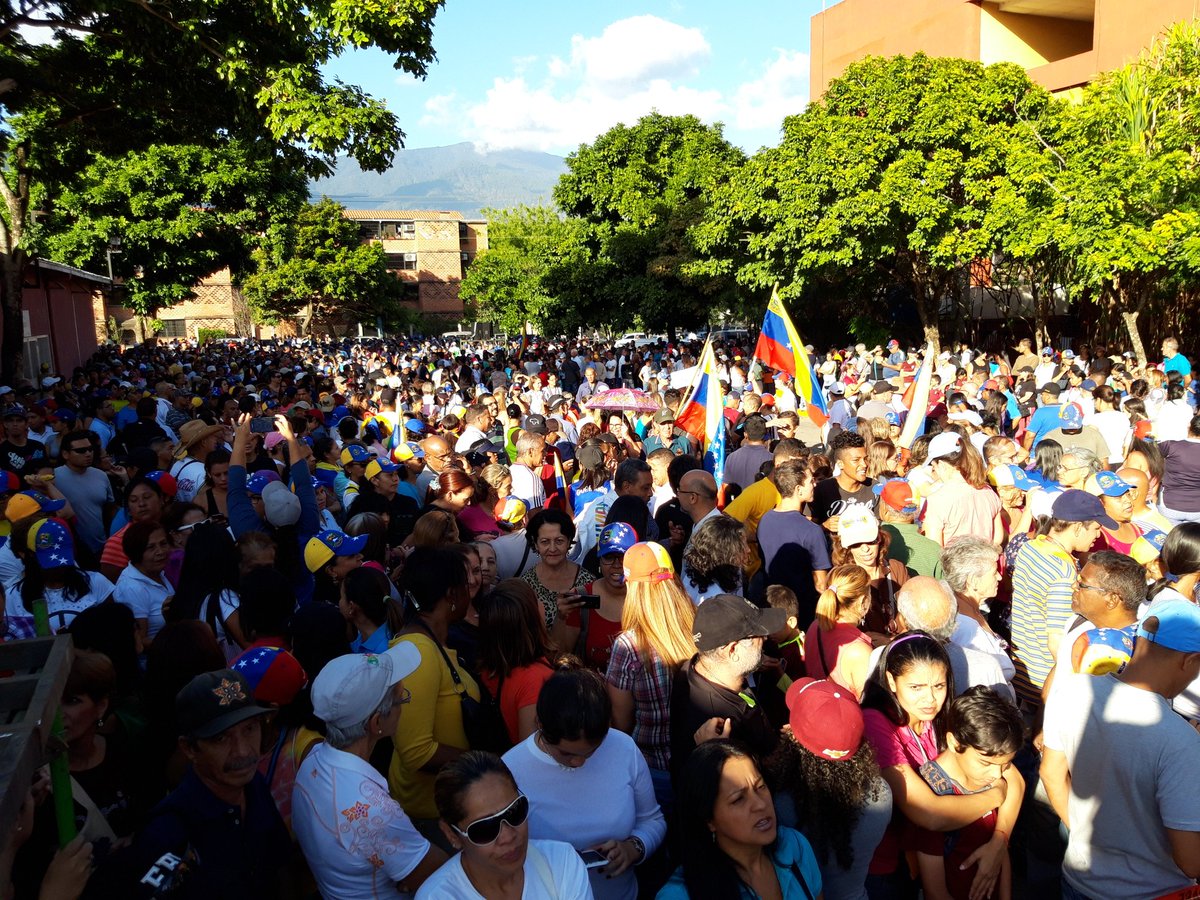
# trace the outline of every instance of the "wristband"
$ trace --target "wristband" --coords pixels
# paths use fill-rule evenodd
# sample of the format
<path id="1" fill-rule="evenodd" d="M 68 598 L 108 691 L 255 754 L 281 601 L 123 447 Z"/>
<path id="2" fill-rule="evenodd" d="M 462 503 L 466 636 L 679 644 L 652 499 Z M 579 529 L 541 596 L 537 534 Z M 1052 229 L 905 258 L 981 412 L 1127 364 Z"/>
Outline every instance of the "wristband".
<path id="1" fill-rule="evenodd" d="M 626 840 L 633 844 L 638 854 L 638 858 L 635 860 L 635 864 L 641 863 L 646 857 L 646 849 L 642 840 L 636 836 L 631 836 Z"/>

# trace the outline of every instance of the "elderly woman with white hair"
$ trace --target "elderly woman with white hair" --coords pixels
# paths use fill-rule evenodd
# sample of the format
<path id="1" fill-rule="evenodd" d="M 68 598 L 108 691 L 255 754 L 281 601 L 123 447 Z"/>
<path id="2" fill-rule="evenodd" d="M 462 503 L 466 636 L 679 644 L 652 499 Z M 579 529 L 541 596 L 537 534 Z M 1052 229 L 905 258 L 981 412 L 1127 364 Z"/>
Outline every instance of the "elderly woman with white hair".
<path id="1" fill-rule="evenodd" d="M 325 741 L 315 746 L 297 771 L 292 806 L 292 822 L 297 838 L 323 897 L 370 898 L 398 891 L 413 892 L 446 860 L 446 854 L 423 837 L 388 791 L 387 781 L 370 765 L 370 756 L 380 739 L 395 732 L 403 706 L 412 698 L 402 682 L 420 666 L 422 656 L 413 644 L 401 642 L 382 654 L 348 654 L 330 660 L 313 682 L 311 698 L 315 715 L 325 723 Z"/>
<path id="2" fill-rule="evenodd" d="M 996 596 L 1001 578 L 1000 562 L 1001 548 L 996 544 L 974 537 L 960 537 L 945 547 L 940 558 L 944 578 L 954 593 L 957 604 L 957 625 L 951 638 L 952 643 L 989 654 L 998 662 L 1007 680 L 1011 682 L 1015 674 L 1015 667 L 1007 651 L 1008 643 L 992 630 L 987 620 L 987 603 Z"/>

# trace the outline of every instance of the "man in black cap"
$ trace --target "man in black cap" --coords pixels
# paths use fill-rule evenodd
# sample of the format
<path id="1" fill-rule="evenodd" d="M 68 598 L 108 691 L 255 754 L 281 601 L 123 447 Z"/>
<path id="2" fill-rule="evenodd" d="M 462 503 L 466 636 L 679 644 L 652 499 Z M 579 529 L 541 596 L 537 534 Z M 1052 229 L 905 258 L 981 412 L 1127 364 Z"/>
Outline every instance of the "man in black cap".
<path id="1" fill-rule="evenodd" d="M 677 456 L 691 452 L 690 443 L 686 435 L 681 433 L 676 437 L 675 414 L 670 408 L 664 407 L 654 414 L 652 421 L 651 434 L 646 437 L 643 446 L 647 456 L 656 450 L 662 448 L 668 449 Z"/>
<path id="2" fill-rule="evenodd" d="M 1057 382 L 1051 380 L 1042 386 L 1040 393 L 1040 406 L 1031 416 L 1023 442 L 1025 449 L 1030 451 L 1034 450 L 1042 438 L 1053 429 L 1058 428 L 1061 410 L 1059 399 L 1061 388 Z"/>
<path id="3" fill-rule="evenodd" d="M 765 638 L 783 630 L 787 624 L 787 613 L 784 609 L 760 608 L 734 594 L 721 594 L 704 601 L 696 611 L 693 639 L 699 652 L 683 665 L 674 677 L 670 705 L 671 767 L 678 774 L 698 740 L 718 737 L 736 740 L 744 744 L 759 758 L 765 758 L 775 747 L 778 736 L 748 682 L 747 677 L 759 667 Z"/>
<path id="4" fill-rule="evenodd" d="M 198 675 L 180 691 L 175 701 L 180 750 L 191 765 L 178 787 L 157 807 L 146 829 L 139 835 L 129 855 L 114 855 L 115 869 L 132 876 L 135 883 L 116 896 L 150 896 L 260 899 L 284 896 L 292 844 L 264 777 L 257 772 L 262 742 L 262 716 L 272 710 L 257 703 L 243 675 L 228 669 Z"/>

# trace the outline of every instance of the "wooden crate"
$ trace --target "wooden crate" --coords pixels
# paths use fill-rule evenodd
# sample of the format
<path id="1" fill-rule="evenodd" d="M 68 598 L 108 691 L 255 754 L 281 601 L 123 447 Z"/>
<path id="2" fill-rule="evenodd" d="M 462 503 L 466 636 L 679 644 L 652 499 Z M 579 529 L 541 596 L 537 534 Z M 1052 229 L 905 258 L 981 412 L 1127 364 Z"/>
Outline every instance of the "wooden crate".
<path id="1" fill-rule="evenodd" d="M 49 760 L 47 750 L 54 720 L 71 666 L 73 651 L 70 636 L 61 636 L 0 643 L 0 672 L 11 673 L 0 678 L 0 823 L 15 823 L 35 771 Z M 12 836 L 11 827 L 0 828 L 0 846 L 6 847 Z M 8 873 L 0 871 L 0 879 L 7 881 Z"/>

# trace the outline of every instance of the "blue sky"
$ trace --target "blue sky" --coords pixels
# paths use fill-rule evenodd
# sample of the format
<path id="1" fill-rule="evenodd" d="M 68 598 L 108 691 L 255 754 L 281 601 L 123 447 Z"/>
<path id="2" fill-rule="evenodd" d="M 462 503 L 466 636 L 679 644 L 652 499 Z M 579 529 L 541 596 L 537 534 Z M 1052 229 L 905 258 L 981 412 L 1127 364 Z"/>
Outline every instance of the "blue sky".
<path id="1" fill-rule="evenodd" d="M 777 142 L 783 115 L 801 112 L 808 98 L 809 18 L 822 7 L 822 0 L 754 0 L 741 6 L 715 0 L 631 3 L 624 0 L 588 4 L 546 0 L 448 0 L 434 22 L 434 43 L 438 57 L 424 82 L 396 72 L 385 54 L 372 51 L 350 54 L 335 62 L 327 73 L 359 85 L 397 112 L 411 149 L 469 141 L 481 147 L 534 149 L 564 155 L 619 122 L 631 123 L 653 109 L 669 114 L 693 113 L 707 122 L 724 122 L 728 139 L 749 151 Z"/>

